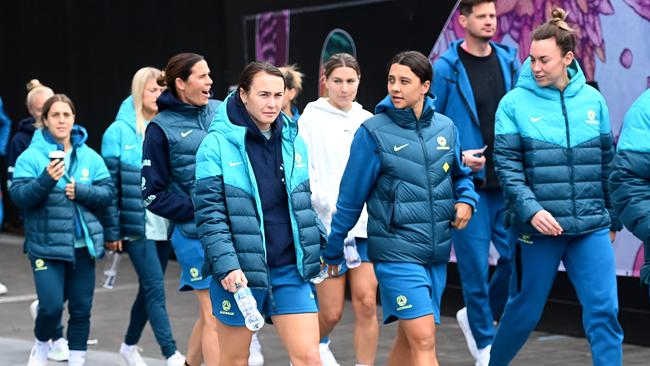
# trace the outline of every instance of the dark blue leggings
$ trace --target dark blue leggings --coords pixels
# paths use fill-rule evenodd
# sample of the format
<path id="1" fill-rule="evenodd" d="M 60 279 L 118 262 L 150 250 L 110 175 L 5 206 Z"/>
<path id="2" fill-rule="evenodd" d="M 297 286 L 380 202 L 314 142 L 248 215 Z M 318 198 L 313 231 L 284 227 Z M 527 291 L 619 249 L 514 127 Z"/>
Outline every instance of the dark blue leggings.
<path id="1" fill-rule="evenodd" d="M 125 248 L 138 275 L 139 285 L 138 293 L 131 309 L 130 321 L 125 338 L 124 343 L 128 345 L 134 345 L 138 343 L 147 320 L 149 320 L 156 339 L 161 348 L 162 355 L 167 358 L 174 354 L 177 349 L 173 336 L 165 303 L 164 274 L 171 252 L 171 245 L 169 241 L 156 242 L 149 240 L 138 240 L 126 244 Z"/>
<path id="2" fill-rule="evenodd" d="M 86 248 L 76 248 L 75 253 L 75 262 L 37 258 L 30 258 L 33 271 L 36 290 L 39 302 L 37 317 L 35 321 L 34 334 L 37 339 L 44 342 L 57 337 L 57 328 L 60 324 L 65 299 L 68 300 L 69 319 L 67 333 L 68 342 L 70 350 L 83 351 L 87 350 L 87 340 L 89 335 L 91 310 L 95 284 L 95 261 L 90 256 Z"/>

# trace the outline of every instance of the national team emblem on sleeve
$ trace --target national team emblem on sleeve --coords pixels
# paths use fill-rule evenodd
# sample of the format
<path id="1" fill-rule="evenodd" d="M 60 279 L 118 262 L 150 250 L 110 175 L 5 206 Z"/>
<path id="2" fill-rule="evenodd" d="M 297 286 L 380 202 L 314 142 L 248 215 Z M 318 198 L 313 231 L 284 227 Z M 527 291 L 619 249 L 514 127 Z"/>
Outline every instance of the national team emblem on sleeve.
<path id="1" fill-rule="evenodd" d="M 296 166 L 297 168 L 301 168 L 305 166 L 304 161 L 303 163 L 303 159 L 300 153 L 295 153 L 295 160 Z"/>
<path id="2" fill-rule="evenodd" d="M 446 174 L 449 171 L 450 167 L 450 166 L 446 161 L 443 165 L 443 169 L 445 172 Z"/>
<path id="3" fill-rule="evenodd" d="M 437 145 L 437 150 L 449 150 L 450 148 L 451 147 L 447 146 L 447 141 L 445 137 L 443 136 L 438 136 L 437 139 L 438 147 Z"/>
<path id="4" fill-rule="evenodd" d="M 80 181 L 85 181 L 89 180 L 90 173 L 88 168 L 83 168 L 81 171 L 81 176 Z"/>
<path id="5" fill-rule="evenodd" d="M 590 124 L 598 124 L 601 122 L 597 119 L 596 118 L 596 112 L 592 110 L 588 110 L 587 113 L 587 118 L 585 121 L 585 123 Z"/>

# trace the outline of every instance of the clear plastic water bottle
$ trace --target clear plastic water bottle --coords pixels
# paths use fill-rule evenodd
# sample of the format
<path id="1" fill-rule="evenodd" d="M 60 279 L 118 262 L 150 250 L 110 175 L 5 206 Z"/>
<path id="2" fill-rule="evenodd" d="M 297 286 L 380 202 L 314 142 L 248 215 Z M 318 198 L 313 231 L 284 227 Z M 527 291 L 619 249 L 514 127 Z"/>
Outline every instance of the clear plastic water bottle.
<path id="1" fill-rule="evenodd" d="M 353 236 L 352 238 L 345 240 L 344 245 L 344 255 L 346 260 L 346 264 L 348 268 L 355 268 L 360 266 L 362 262 L 361 258 L 357 249 L 356 242 Z"/>
<path id="2" fill-rule="evenodd" d="M 254 332 L 262 328 L 264 324 L 264 319 L 257 307 L 256 301 L 252 294 L 251 290 L 247 287 L 237 283 L 237 290 L 234 295 L 235 300 L 245 320 L 245 324 L 248 329 Z"/>
<path id="3" fill-rule="evenodd" d="M 322 266 L 320 271 L 316 277 L 311 278 L 311 280 L 310 281 L 315 284 L 319 284 L 329 277 L 328 273 L 327 272 L 327 265 L 323 266 Z"/>
<path id="4" fill-rule="evenodd" d="M 113 289 L 114 285 L 117 275 L 120 261 L 121 261 L 122 253 L 117 251 L 107 251 L 105 261 L 104 276 L 103 287 L 109 289 Z"/>

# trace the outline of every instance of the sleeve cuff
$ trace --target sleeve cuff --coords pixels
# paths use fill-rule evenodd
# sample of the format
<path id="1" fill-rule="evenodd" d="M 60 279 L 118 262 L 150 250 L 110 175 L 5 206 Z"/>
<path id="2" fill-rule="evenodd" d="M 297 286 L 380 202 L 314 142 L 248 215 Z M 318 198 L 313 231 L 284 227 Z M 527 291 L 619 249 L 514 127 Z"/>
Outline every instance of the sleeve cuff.
<path id="1" fill-rule="evenodd" d="M 536 200 L 529 200 L 528 202 L 524 201 L 524 202 L 521 207 L 523 207 L 521 211 L 523 215 L 522 216 L 523 222 L 528 223 L 532 220 L 533 216 L 538 212 L 544 209 Z"/>
<path id="2" fill-rule="evenodd" d="M 52 178 L 49 174 L 48 175 L 47 169 L 44 169 L 40 176 L 38 178 L 39 182 L 42 186 L 50 189 L 57 185 L 57 181 L 53 179 Z"/>
<path id="3" fill-rule="evenodd" d="M 478 203 L 477 200 L 471 197 L 463 196 L 465 197 L 460 197 L 457 201 L 457 203 L 464 203 L 470 205 L 475 211 Z"/>

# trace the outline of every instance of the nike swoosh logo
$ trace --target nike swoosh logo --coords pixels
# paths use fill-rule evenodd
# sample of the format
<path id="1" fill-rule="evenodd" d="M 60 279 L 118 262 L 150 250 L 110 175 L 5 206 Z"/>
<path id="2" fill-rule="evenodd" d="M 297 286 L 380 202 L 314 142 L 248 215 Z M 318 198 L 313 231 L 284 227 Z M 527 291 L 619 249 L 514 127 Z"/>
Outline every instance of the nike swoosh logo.
<path id="1" fill-rule="evenodd" d="M 193 130 L 187 130 L 189 131 L 181 132 L 181 134 L 180 134 L 182 138 L 184 138 L 188 136 L 192 131 L 193 133 Z"/>
<path id="2" fill-rule="evenodd" d="M 530 121 L 534 123 L 535 122 L 537 122 L 543 119 L 544 117 L 545 116 L 541 116 L 539 117 L 530 117 Z"/>
<path id="3" fill-rule="evenodd" d="M 234 167 L 242 164 L 241 160 L 240 162 L 229 162 L 229 166 L 232 167 Z"/>
<path id="4" fill-rule="evenodd" d="M 125 145 L 124 150 L 130 150 L 136 147 L 136 145 Z"/>
<path id="5" fill-rule="evenodd" d="M 397 152 L 398 152 L 404 148 L 409 145 L 408 142 L 407 144 L 401 145 L 400 146 L 394 145 L 394 151 Z"/>

